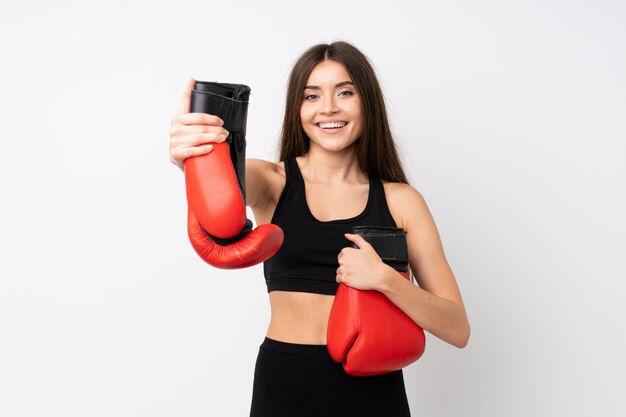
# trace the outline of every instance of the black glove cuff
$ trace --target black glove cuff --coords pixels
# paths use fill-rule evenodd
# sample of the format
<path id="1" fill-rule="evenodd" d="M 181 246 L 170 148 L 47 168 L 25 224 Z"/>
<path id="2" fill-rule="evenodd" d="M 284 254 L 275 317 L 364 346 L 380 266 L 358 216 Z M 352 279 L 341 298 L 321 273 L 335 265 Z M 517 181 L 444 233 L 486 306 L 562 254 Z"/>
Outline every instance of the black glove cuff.
<path id="1" fill-rule="evenodd" d="M 253 225 L 251 220 L 246 219 L 244 226 L 240 233 L 230 238 L 224 238 L 226 239 L 219 238 L 210 234 L 200 225 L 200 227 L 205 236 L 210 239 L 217 244 L 222 246 L 226 246 L 234 243 L 242 239 L 249 234 L 252 230 Z"/>
<path id="2" fill-rule="evenodd" d="M 358 226 L 353 228 L 353 233 L 362 236 L 367 242 L 371 244 L 383 261 L 385 263 L 389 265 L 399 272 L 408 272 L 408 256 L 406 238 L 406 234 L 403 229 L 392 227 Z M 353 244 L 352 246 L 356 248 L 357 246 Z"/>
<path id="3" fill-rule="evenodd" d="M 248 102 L 251 90 L 248 85 L 200 81 L 195 81 L 194 88 L 191 93 L 190 106 L 190 111 L 211 114 L 220 117 L 224 122 L 223 127 L 230 133 L 226 140 L 229 146 L 230 156 L 244 200 L 246 195 L 245 184 L 245 166 L 246 132 Z"/>
<path id="4" fill-rule="evenodd" d="M 230 132 L 239 132 L 245 134 L 246 130 L 248 102 L 251 89 L 246 85 L 199 81 L 196 81 L 191 94 L 190 111 L 211 114 L 220 117 L 224 122 L 223 127 Z"/>

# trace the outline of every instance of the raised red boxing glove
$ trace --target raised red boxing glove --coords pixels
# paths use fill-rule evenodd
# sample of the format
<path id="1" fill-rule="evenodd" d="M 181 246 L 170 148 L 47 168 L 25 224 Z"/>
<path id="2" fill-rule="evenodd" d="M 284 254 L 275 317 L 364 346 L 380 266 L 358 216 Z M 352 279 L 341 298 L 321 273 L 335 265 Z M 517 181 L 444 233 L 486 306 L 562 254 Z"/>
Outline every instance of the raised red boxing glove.
<path id="1" fill-rule="evenodd" d="M 246 85 L 196 81 L 191 96 L 190 111 L 207 113 L 220 117 L 224 122 L 224 127 L 230 133 L 225 142 L 213 144 L 213 151 L 205 155 L 185 159 L 185 173 L 188 208 L 188 234 L 192 245 L 201 258 L 214 267 L 227 269 L 248 267 L 267 260 L 277 252 L 283 241 L 283 232 L 278 226 L 271 224 L 263 225 L 253 230 L 251 221 L 246 218 L 245 189 L 245 140 L 248 100 L 251 89 Z"/>
<path id="2" fill-rule="evenodd" d="M 342 362 L 344 370 L 350 375 L 359 376 L 370 376 L 396 371 L 418 360 L 425 350 L 425 336 L 422 328 L 411 319 L 380 292 L 357 290 L 340 282 L 330 313 L 327 334 L 327 344 L 330 355 L 336 362 Z M 383 261 L 398 271 L 404 278 L 408 279 L 408 259 L 405 233 L 402 229 L 387 227 L 355 227 L 352 232 L 360 235 L 372 245 Z"/>

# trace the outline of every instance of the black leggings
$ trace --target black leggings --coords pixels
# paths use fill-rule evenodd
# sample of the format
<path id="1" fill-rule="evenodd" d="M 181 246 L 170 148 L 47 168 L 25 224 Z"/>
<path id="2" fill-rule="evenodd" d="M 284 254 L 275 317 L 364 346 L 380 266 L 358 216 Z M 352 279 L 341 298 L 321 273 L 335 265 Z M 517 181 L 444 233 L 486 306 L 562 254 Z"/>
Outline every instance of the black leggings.
<path id="1" fill-rule="evenodd" d="M 410 415 L 405 389 L 402 370 L 378 376 L 356 377 L 346 374 L 340 363 L 334 362 L 328 353 L 326 345 L 304 345 L 281 342 L 266 338 L 260 347 L 255 369 L 251 410 L 250 417 L 357 417 L 405 417 Z"/>

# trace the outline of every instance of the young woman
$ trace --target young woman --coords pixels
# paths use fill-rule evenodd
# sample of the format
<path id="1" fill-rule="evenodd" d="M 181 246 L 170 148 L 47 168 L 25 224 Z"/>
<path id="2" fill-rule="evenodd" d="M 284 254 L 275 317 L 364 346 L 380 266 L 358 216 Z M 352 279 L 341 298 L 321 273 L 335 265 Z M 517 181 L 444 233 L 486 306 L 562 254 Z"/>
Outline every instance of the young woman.
<path id="1" fill-rule="evenodd" d="M 467 344 L 470 331 L 461 295 L 454 276 L 447 262 L 437 230 L 428 208 L 420 193 L 409 185 L 396 152 L 379 83 L 366 57 L 356 47 L 344 42 L 315 45 L 300 57 L 292 70 L 288 86 L 286 108 L 280 144 L 279 163 L 250 159 L 246 160 L 246 182 L 247 204 L 252 208 L 257 224 L 275 223 L 285 231 L 285 241 L 279 252 L 263 265 L 271 306 L 271 320 L 256 363 L 251 416 L 391 416 L 410 416 L 402 371 L 369 377 L 356 377 L 346 374 L 341 365 L 330 358 L 325 345 L 329 313 L 339 283 L 363 290 L 378 290 L 429 333 L 459 348 Z M 186 158 L 211 152 L 213 143 L 223 141 L 228 134 L 216 116 L 189 112 L 189 100 L 193 83 L 191 79 L 185 89 L 180 112 L 172 118 L 170 153 L 172 162 L 182 168 Z M 406 232 L 410 267 L 419 286 L 408 281 L 381 260 L 373 249 L 358 235 L 350 234 L 353 226 L 398 226 Z M 354 242 L 360 249 L 347 249 Z"/>

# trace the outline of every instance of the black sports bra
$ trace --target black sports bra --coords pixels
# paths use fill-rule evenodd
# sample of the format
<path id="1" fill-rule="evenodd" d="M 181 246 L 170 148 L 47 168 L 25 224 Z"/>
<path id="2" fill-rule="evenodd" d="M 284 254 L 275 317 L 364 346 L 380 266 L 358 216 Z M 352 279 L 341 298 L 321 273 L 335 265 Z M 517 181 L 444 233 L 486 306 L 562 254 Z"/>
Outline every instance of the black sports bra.
<path id="1" fill-rule="evenodd" d="M 338 265 L 337 257 L 342 248 L 350 246 L 351 242 L 344 237 L 344 233 L 351 233 L 354 226 L 381 226 L 396 227 L 396 223 L 390 213 L 385 196 L 383 185 L 380 179 L 370 176 L 368 201 L 364 210 L 354 218 L 326 221 L 320 221 L 313 216 L 306 202 L 305 185 L 296 159 L 287 159 L 285 163 L 286 183 L 278 202 L 271 222 L 281 227 L 284 232 L 284 243 L 278 252 L 264 264 L 264 271 L 268 292 L 279 290 L 333 295 L 337 292 L 336 272 Z"/>

